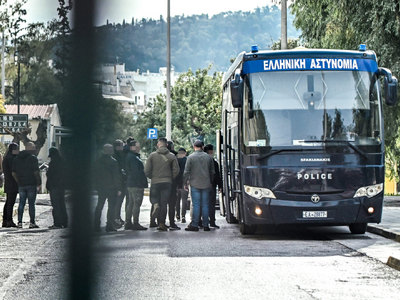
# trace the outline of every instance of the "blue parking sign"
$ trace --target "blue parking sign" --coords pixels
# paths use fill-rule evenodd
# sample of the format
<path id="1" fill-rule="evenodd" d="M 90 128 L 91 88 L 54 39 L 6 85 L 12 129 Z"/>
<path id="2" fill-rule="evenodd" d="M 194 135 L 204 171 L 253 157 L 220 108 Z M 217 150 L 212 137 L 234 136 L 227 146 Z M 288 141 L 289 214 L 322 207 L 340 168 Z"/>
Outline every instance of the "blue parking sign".
<path id="1" fill-rule="evenodd" d="M 158 129 L 156 128 L 148 128 L 147 133 L 147 138 L 150 139 L 157 139 L 158 137 Z"/>

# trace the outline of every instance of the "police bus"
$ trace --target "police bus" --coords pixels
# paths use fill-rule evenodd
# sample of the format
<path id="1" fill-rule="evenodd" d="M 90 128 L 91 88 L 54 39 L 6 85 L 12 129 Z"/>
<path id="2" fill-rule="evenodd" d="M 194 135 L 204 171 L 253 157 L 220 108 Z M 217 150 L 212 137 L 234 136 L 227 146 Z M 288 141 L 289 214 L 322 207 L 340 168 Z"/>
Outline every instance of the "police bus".
<path id="1" fill-rule="evenodd" d="M 254 234 L 258 224 L 347 225 L 354 234 L 366 233 L 367 223 L 377 223 L 381 221 L 385 172 L 384 163 L 384 138 L 381 87 L 382 82 L 386 104 L 390 106 L 395 105 L 397 97 L 397 80 L 388 69 L 378 67 L 376 54 L 360 44 L 359 51 L 300 49 L 276 51 L 258 51 L 257 46 L 253 46 L 251 53 L 241 52 L 223 78 L 222 126 L 217 135 L 218 157 L 222 169 L 224 192 L 220 197 L 221 214 L 225 215 L 229 223 L 239 222 L 241 234 Z"/>

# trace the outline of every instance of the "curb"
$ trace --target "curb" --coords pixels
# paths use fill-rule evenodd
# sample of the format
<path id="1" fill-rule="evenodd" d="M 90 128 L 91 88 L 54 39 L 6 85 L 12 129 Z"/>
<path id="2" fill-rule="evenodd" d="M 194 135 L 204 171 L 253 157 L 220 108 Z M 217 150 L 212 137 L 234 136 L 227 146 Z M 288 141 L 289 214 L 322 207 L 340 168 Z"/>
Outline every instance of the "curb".
<path id="1" fill-rule="evenodd" d="M 399 271 L 400 271 L 400 260 L 395 258 L 391 256 L 388 259 L 388 260 L 386 264 L 391 267 Z"/>
<path id="2" fill-rule="evenodd" d="M 398 233 L 393 232 L 378 226 L 374 226 L 368 225 L 367 227 L 367 231 L 371 233 L 377 234 L 383 236 L 383 237 L 391 239 L 397 242 L 400 242 L 400 234 Z"/>
<path id="3" fill-rule="evenodd" d="M 367 231 L 371 233 L 377 234 L 383 236 L 383 237 L 391 239 L 397 242 L 400 242 L 400 234 L 387 230 L 378 226 L 372 226 L 368 225 L 367 227 Z M 400 271 L 400 260 L 394 257 L 391 256 L 390 255 L 386 264 L 391 267 L 399 271 Z"/>

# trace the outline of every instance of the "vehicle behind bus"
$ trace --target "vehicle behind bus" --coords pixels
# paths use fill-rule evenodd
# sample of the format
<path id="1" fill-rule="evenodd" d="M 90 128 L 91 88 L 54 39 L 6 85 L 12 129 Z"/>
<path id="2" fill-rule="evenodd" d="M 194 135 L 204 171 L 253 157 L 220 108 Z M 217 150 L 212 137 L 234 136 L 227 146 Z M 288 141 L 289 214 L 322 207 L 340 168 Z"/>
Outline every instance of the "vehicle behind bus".
<path id="1" fill-rule="evenodd" d="M 218 155 L 222 169 L 224 193 L 220 198 L 221 214 L 225 215 L 229 223 L 239 222 L 242 234 L 254 234 L 259 224 L 347 225 L 352 233 L 365 233 L 368 224 L 381 222 L 385 171 L 384 166 L 384 135 L 380 77 L 383 77 L 386 105 L 393 106 L 397 99 L 397 80 L 388 69 L 378 67 L 375 53 L 361 45 L 359 51 L 327 50 L 313 50 L 259 51 L 255 46 L 250 53 L 242 52 L 225 75 L 223 81 L 222 123 L 217 135 Z"/>

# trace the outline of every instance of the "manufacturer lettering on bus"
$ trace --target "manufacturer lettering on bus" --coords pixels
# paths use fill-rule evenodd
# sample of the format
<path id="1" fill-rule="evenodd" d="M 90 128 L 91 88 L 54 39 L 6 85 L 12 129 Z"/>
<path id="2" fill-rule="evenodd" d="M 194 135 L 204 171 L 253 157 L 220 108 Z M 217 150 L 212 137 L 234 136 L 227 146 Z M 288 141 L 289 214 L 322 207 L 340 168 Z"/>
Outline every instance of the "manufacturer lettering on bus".
<path id="1" fill-rule="evenodd" d="M 325 179 L 330 180 L 332 179 L 332 173 L 305 173 L 304 175 L 300 173 L 297 173 L 297 179 L 305 178 L 303 179 L 305 180 L 309 180 L 309 179 L 313 180 L 317 179 L 316 180 L 320 179 L 325 180 Z"/>

